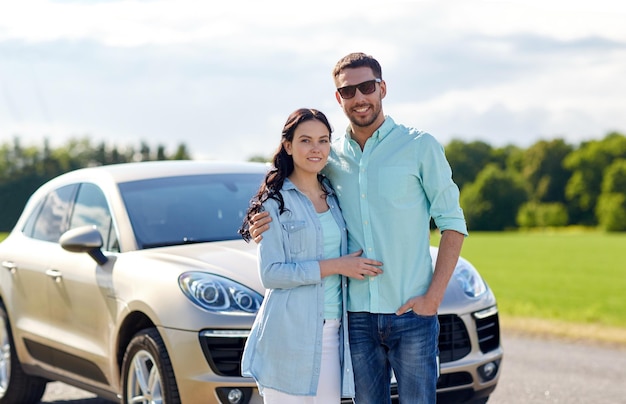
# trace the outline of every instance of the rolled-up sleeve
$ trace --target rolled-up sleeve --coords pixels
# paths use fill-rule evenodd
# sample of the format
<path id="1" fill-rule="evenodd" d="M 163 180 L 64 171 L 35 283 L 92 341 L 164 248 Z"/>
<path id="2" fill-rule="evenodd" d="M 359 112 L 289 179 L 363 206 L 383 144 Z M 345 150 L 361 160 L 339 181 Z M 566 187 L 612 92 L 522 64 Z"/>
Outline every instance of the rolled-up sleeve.
<path id="1" fill-rule="evenodd" d="M 418 149 L 422 154 L 418 160 L 421 162 L 420 172 L 422 173 L 421 178 L 428 199 L 430 203 L 430 214 L 440 231 L 449 230 L 453 230 L 468 236 L 467 227 L 463 212 L 459 204 L 459 198 L 460 194 L 458 186 L 453 181 L 451 168 L 446 158 L 444 150 L 441 144 L 437 142 L 435 138 L 431 136 L 423 136 L 421 140 L 426 147 L 422 147 Z"/>

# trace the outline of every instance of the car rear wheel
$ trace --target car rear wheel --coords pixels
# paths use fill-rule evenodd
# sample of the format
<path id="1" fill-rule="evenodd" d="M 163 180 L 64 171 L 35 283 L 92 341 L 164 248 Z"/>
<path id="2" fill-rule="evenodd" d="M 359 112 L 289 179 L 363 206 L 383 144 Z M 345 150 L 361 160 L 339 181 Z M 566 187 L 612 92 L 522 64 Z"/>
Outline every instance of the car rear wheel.
<path id="1" fill-rule="evenodd" d="M 180 404 L 180 398 L 171 362 L 162 339 L 156 329 L 150 328 L 138 332 L 133 338 L 128 346 L 124 356 L 122 368 L 123 404 L 135 403 Z"/>
<path id="2" fill-rule="evenodd" d="M 7 313 L 4 305 L 0 302 L 0 404 L 9 403 L 31 404 L 38 403 L 43 395 L 47 384 L 47 380 L 39 377 L 30 376 L 24 373 L 17 357 L 14 345 Z"/>

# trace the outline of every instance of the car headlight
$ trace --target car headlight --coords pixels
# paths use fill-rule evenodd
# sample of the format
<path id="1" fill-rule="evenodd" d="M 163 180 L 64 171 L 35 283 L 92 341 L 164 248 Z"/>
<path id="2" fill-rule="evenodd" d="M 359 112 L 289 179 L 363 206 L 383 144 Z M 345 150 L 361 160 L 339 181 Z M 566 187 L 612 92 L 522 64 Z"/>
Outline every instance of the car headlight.
<path id="1" fill-rule="evenodd" d="M 262 295 L 251 289 L 243 285 L 226 278 L 202 272 L 189 272 L 182 274 L 179 278 L 179 286 L 186 296 L 195 304 L 207 310 L 215 312 L 228 312 L 229 314 L 246 313 L 256 313 L 260 307 L 263 299 Z"/>
<path id="2" fill-rule="evenodd" d="M 454 273 L 454 277 L 465 294 L 470 297 L 475 298 L 484 294 L 487 290 L 486 284 L 475 268 L 465 261 L 459 261 L 457 268 Z"/>

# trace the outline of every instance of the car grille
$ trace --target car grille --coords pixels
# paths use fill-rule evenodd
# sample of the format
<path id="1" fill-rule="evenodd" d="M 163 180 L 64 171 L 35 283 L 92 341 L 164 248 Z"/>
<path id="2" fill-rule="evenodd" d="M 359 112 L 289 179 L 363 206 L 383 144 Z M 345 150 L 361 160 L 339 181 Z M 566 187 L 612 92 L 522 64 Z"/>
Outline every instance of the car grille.
<path id="1" fill-rule="evenodd" d="M 241 336 L 231 337 L 223 337 L 207 336 L 201 334 L 200 341 L 201 346 L 206 359 L 215 374 L 223 376 L 241 376 L 241 360 L 246 338 Z"/>
<path id="2" fill-rule="evenodd" d="M 473 383 L 473 379 L 470 373 L 466 372 L 454 372 L 456 373 L 441 374 L 437 381 L 437 389 L 443 389 L 461 386 L 468 385 Z"/>
<path id="3" fill-rule="evenodd" d="M 479 346 L 482 352 L 485 353 L 497 349 L 500 344 L 500 330 L 498 312 L 485 318 L 476 318 L 476 327 L 478 336 Z"/>
<path id="4" fill-rule="evenodd" d="M 440 330 L 439 339 L 440 363 L 451 362 L 462 358 L 471 352 L 471 342 L 467 330 L 463 321 L 456 315 L 451 314 L 449 315 L 439 315 Z"/>

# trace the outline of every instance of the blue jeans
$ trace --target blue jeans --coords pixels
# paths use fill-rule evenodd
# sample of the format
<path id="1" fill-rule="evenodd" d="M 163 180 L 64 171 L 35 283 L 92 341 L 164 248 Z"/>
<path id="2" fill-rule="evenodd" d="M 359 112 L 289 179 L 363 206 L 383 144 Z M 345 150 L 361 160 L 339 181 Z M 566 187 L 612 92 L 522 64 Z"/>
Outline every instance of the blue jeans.
<path id="1" fill-rule="evenodd" d="M 439 373 L 438 360 L 438 344 L 439 324 L 437 316 L 420 316 L 410 312 L 401 315 L 358 312 L 348 312 L 349 337 L 355 380 L 356 395 L 355 404 L 380 404 L 391 403 L 391 370 L 396 376 L 400 404 L 430 404 L 436 402 L 436 385 Z"/>

